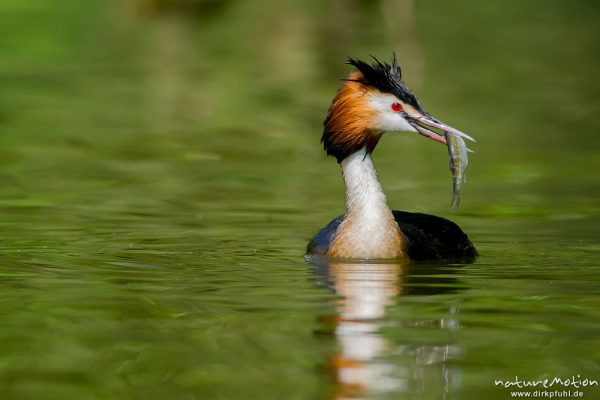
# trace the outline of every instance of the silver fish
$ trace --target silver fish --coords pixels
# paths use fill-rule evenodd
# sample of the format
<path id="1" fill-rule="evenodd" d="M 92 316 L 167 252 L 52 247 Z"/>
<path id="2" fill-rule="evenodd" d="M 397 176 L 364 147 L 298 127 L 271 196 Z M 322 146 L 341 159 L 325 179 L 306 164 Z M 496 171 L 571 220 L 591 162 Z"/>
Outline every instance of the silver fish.
<path id="1" fill-rule="evenodd" d="M 453 185 L 453 192 L 451 204 L 451 209 L 456 211 L 459 209 L 461 188 L 462 184 L 465 180 L 465 174 L 468 163 L 468 150 L 464 140 L 460 137 L 447 133 L 449 132 L 444 131 L 444 135 L 447 142 L 449 157 L 450 169 L 452 173 Z"/>

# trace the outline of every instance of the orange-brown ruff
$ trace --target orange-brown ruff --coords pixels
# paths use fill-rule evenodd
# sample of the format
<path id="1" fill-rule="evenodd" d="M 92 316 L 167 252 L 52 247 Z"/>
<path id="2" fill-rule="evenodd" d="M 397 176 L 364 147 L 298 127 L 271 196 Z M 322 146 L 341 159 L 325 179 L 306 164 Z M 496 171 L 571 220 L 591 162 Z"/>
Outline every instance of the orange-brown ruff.
<path id="1" fill-rule="evenodd" d="M 443 218 L 424 214 L 393 211 L 388 206 L 385 194 L 378 180 L 371 156 L 384 131 L 409 132 L 417 133 L 439 142 L 446 143 L 437 134 L 416 125 L 416 119 L 425 124 L 452 129 L 425 113 L 417 100 L 401 79 L 401 72 L 394 57 L 391 65 L 375 60 L 375 64 L 370 65 L 362 61 L 349 59 L 349 63 L 357 68 L 346 80 L 333 100 L 324 123 L 322 142 L 328 155 L 333 155 L 341 166 L 346 189 L 346 213 L 334 219 L 314 236 L 307 246 L 307 255 L 351 259 L 464 259 L 476 256 L 476 251 L 466 236 L 456 224 Z"/>
<path id="2" fill-rule="evenodd" d="M 363 146 L 366 146 L 368 151 L 372 152 L 384 132 L 370 128 L 376 112 L 366 104 L 366 100 L 373 89 L 359 83 L 364 78 L 359 71 L 352 73 L 340 89 L 337 95 L 334 99 L 329 109 L 327 118 L 324 124 L 324 128 L 328 132 L 328 136 L 325 140 L 329 141 L 334 147 L 344 149 L 343 153 L 347 153 L 351 149 L 359 149 Z M 328 154 L 333 153 L 328 150 Z"/>

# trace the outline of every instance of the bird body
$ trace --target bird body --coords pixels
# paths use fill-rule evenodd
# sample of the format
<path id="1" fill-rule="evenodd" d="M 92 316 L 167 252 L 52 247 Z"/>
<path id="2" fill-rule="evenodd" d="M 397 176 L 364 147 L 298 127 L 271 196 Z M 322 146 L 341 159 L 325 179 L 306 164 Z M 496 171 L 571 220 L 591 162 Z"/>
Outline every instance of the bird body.
<path id="1" fill-rule="evenodd" d="M 372 66 L 362 61 L 349 59 L 349 63 L 357 68 L 344 83 L 332 103 L 325 121 L 322 142 L 327 153 L 335 157 L 341 167 L 346 189 L 346 213 L 334 219 L 313 237 L 307 247 L 307 255 L 351 259 L 465 259 L 475 257 L 477 252 L 467 237 L 457 225 L 445 219 L 425 214 L 393 211 L 388 206 L 384 192 L 377 178 L 371 155 L 385 131 L 418 133 L 435 141 L 446 144 L 444 136 L 426 127 L 442 129 L 446 134 L 471 139 L 468 135 L 442 123 L 423 111 L 418 101 L 401 79 L 401 72 L 394 55 L 391 65 L 376 61 Z"/>

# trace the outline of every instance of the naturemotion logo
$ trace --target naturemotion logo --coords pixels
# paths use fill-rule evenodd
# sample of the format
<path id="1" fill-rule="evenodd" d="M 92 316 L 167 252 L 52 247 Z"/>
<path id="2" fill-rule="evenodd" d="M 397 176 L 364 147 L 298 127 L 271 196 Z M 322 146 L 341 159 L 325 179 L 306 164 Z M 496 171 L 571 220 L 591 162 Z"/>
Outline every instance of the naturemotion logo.
<path id="1" fill-rule="evenodd" d="M 578 373 L 577 377 L 573 376 L 568 378 L 555 377 L 551 379 L 547 378 L 538 380 L 523 380 L 516 376 L 515 376 L 514 380 L 504 380 L 496 379 L 494 382 L 496 386 L 500 386 L 505 388 L 509 388 L 513 387 L 520 388 L 537 387 L 550 388 L 554 386 L 569 387 L 578 389 L 587 387 L 598 386 L 598 380 L 593 379 L 583 378 Z"/>

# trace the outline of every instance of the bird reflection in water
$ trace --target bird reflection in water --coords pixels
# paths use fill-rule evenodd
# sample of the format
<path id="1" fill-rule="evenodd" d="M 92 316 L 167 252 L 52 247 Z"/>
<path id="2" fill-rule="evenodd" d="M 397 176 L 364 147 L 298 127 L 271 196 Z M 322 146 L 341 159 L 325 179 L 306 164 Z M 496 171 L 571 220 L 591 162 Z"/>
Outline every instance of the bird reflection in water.
<path id="1" fill-rule="evenodd" d="M 391 321 L 385 317 L 387 307 L 400 301 L 400 295 L 430 295 L 457 291 L 456 278 L 447 275 L 453 273 L 448 268 L 438 267 L 419 269 L 419 275 L 411 278 L 411 268 L 408 264 L 360 263 L 337 263 L 324 261 L 315 263 L 316 273 L 326 278 L 328 285 L 339 297 L 336 317 L 324 316 L 320 318 L 323 331 L 332 332 L 339 346 L 337 354 L 330 356 L 328 362 L 336 384 L 335 399 L 364 399 L 394 394 L 410 398 L 414 396 L 446 399 L 460 384 L 460 369 L 448 362 L 460 354 L 460 348 L 452 343 L 453 333 L 459 326 L 456 316 L 459 307 L 450 307 L 443 317 L 438 319 L 417 319 L 408 317 L 402 320 Z M 416 331 L 422 329 L 429 340 L 419 337 L 413 337 L 404 343 L 398 340 L 392 340 L 381 333 L 381 328 Z M 431 331 L 435 332 L 436 341 L 431 340 Z"/>

